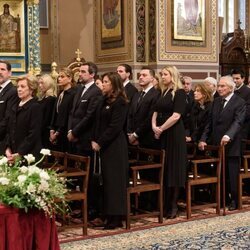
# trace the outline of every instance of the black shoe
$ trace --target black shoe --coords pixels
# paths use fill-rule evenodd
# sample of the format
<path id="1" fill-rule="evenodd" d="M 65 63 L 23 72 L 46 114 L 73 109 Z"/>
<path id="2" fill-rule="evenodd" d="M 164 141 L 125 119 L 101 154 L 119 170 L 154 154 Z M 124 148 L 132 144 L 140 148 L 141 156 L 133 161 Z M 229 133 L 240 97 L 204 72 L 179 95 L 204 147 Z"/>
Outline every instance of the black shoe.
<path id="1" fill-rule="evenodd" d="M 168 219 L 175 219 L 176 218 L 178 213 L 178 209 L 177 208 L 175 209 L 171 209 L 173 210 L 169 211 L 166 217 Z"/>
<path id="2" fill-rule="evenodd" d="M 235 200 L 231 201 L 231 203 L 228 209 L 230 211 L 236 210 L 237 209 L 237 205 L 235 201 L 233 201 Z"/>
<path id="3" fill-rule="evenodd" d="M 106 224 L 103 229 L 106 230 L 112 230 L 119 227 L 123 227 L 123 226 L 122 222 L 118 223 L 114 223 Z"/>
<path id="4" fill-rule="evenodd" d="M 88 221 L 91 221 L 95 219 L 100 217 L 96 210 L 92 209 L 91 208 L 88 212 Z"/>
<path id="5" fill-rule="evenodd" d="M 105 227 L 106 224 L 105 224 L 101 218 L 97 218 L 89 222 L 92 227 L 96 228 L 101 227 Z"/>
<path id="6" fill-rule="evenodd" d="M 104 230 L 110 230 L 114 229 L 118 227 L 123 227 L 121 216 L 110 216 L 112 217 L 108 219 L 107 222 L 104 227 Z"/>

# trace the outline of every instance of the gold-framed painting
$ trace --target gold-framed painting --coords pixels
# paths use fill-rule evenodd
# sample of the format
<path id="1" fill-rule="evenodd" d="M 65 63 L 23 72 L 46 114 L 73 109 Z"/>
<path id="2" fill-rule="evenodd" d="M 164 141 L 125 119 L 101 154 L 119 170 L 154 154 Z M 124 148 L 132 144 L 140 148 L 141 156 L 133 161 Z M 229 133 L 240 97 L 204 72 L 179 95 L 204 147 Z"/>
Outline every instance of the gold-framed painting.
<path id="1" fill-rule="evenodd" d="M 205 0 L 172 0 L 173 12 L 173 26 L 174 24 L 173 33 L 173 39 L 178 40 L 204 41 L 205 41 L 205 24 L 206 26 L 205 19 L 206 19 L 205 14 Z"/>
<path id="2" fill-rule="evenodd" d="M 119 47 L 123 46 L 124 42 L 123 31 L 123 20 L 124 16 L 123 11 L 123 0 L 102 0 L 101 3 L 101 39 L 102 47 L 103 49 L 110 48 Z"/>
<path id="3" fill-rule="evenodd" d="M 12 72 L 25 72 L 25 59 L 8 59 L 8 60 L 11 64 L 12 68 Z"/>
<path id="4" fill-rule="evenodd" d="M 13 0 L 11 1 L 1 1 L 0 4 L 0 50 L 1 56 L 23 56 L 25 53 L 25 43 L 24 45 L 25 40 L 24 9 L 24 1 Z"/>

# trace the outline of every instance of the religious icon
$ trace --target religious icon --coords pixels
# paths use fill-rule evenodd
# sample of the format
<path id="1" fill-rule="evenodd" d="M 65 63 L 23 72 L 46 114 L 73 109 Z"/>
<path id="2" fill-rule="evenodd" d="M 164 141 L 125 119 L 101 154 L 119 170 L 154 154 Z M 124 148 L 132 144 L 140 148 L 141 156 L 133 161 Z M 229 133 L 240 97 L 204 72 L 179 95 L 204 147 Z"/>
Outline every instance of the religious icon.
<path id="1" fill-rule="evenodd" d="M 174 39 L 185 40 L 204 41 L 205 39 L 205 1 L 203 0 L 175 0 L 173 1 L 174 5 Z"/>
<path id="2" fill-rule="evenodd" d="M 0 52 L 14 52 L 16 53 L 21 52 L 20 39 L 20 19 L 18 14 L 15 18 L 10 12 L 10 5 L 6 3 L 3 6 L 3 14 L 0 15 Z"/>
<path id="3" fill-rule="evenodd" d="M 122 39 L 122 7 L 121 0 L 102 0 L 102 42 L 118 41 Z"/>

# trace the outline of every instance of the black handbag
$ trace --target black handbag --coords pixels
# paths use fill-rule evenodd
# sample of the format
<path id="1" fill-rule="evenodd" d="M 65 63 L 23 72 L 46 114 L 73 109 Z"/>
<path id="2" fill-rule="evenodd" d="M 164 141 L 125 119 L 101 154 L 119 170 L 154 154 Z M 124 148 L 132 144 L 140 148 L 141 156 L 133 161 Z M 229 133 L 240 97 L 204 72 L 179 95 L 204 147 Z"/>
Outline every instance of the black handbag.
<path id="1" fill-rule="evenodd" d="M 102 186 L 103 184 L 103 180 L 101 168 L 101 161 L 100 156 L 98 152 L 94 152 L 94 159 L 93 176 L 93 181 L 96 186 Z"/>

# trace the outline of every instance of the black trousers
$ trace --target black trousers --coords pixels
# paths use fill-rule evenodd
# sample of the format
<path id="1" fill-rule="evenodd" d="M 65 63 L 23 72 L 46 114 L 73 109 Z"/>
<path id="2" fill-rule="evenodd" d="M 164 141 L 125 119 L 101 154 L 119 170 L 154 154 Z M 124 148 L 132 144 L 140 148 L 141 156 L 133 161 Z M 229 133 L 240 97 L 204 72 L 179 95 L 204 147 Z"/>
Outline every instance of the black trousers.
<path id="1" fill-rule="evenodd" d="M 234 200 L 237 204 L 238 200 L 238 179 L 240 164 L 240 157 L 232 157 L 228 156 L 230 157 L 226 157 L 226 194 L 227 196 L 229 192 L 231 195 L 231 200 Z"/>

